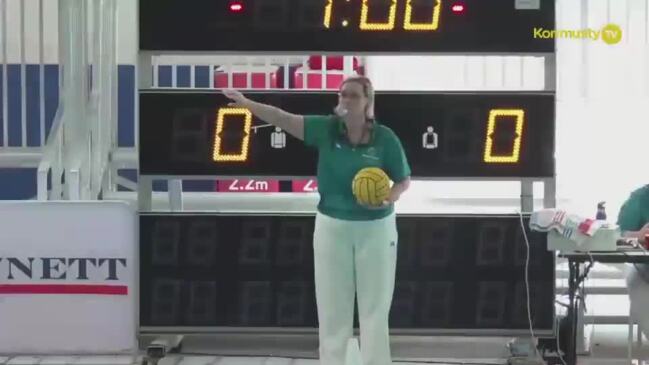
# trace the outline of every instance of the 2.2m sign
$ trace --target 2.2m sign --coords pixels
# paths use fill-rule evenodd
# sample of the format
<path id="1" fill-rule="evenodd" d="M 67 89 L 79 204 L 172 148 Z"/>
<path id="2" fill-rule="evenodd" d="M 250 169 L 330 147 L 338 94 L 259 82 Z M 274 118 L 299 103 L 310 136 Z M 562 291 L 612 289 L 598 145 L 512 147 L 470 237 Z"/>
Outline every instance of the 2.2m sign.
<path id="1" fill-rule="evenodd" d="M 222 192 L 279 192 L 280 190 L 279 181 L 275 180 L 266 180 L 244 179 L 233 179 L 231 180 L 219 180 L 217 183 L 217 191 Z"/>

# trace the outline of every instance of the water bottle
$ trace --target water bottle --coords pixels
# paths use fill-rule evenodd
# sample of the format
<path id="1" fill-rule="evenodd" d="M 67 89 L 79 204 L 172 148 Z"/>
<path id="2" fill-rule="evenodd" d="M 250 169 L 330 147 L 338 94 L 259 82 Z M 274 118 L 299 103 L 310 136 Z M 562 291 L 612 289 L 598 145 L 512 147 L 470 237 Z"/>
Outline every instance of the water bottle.
<path id="1" fill-rule="evenodd" d="M 597 205 L 596 221 L 597 220 L 601 220 L 605 221 L 607 219 L 605 207 L 605 202 L 599 202 Z"/>

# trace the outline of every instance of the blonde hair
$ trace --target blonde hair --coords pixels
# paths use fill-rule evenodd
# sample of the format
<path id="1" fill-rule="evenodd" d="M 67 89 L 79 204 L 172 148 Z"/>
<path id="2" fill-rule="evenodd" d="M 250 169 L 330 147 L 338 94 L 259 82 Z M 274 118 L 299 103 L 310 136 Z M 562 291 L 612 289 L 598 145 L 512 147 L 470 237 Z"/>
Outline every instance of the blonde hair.
<path id="1" fill-rule="evenodd" d="M 361 85 L 366 98 L 368 99 L 368 101 L 365 112 L 367 119 L 372 120 L 374 119 L 374 105 L 375 95 L 373 86 L 371 81 L 368 77 L 357 75 L 348 77 L 342 82 L 340 86 L 340 90 L 348 83 L 355 83 Z"/>

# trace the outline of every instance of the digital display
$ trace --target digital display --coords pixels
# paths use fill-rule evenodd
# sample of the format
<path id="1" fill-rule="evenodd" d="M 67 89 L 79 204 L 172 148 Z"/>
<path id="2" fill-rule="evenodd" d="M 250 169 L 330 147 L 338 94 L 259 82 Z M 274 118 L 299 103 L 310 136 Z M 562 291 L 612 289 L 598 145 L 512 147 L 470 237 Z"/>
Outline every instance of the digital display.
<path id="1" fill-rule="evenodd" d="M 185 213 L 175 214 L 145 213 L 140 216 L 141 303 L 140 320 L 143 326 L 307 327 L 317 329 L 317 317 L 313 271 L 313 215 L 230 215 Z M 524 274 L 527 250 L 519 215 L 398 215 L 397 220 L 399 239 L 397 246 L 397 274 L 390 318 L 390 329 L 497 329 L 510 330 L 525 330 L 529 329 Z M 553 253 L 547 250 L 546 233 L 531 232 L 528 227 L 529 216 L 524 216 L 525 231 L 530 245 L 529 272 L 531 315 L 535 331 L 553 330 L 554 306 L 554 275 L 555 265 Z"/>
<path id="2" fill-rule="evenodd" d="M 514 0 L 273 0 L 190 0 L 140 0 L 140 49 L 155 51 L 186 51 L 315 52 L 396 53 L 400 52 L 421 53 L 444 52 L 458 53 L 477 52 L 495 53 L 534 52 L 551 53 L 555 51 L 554 40 L 534 37 L 534 28 L 555 29 L 555 6 L 553 0 L 541 0 L 538 8 L 518 9 Z"/>
<path id="3" fill-rule="evenodd" d="M 554 97 L 553 93 L 448 93 L 380 92 L 376 94 L 375 113 L 378 121 L 392 129 L 400 139 L 411 167 L 413 178 L 460 177 L 553 177 L 555 173 L 555 154 Z M 144 175 L 277 178 L 314 177 L 317 172 L 317 151 L 280 129 L 259 120 L 246 109 L 228 107 L 229 101 L 219 92 L 147 91 L 140 93 L 140 132 L 139 155 L 140 173 Z M 254 100 L 273 105 L 296 114 L 331 114 L 339 98 L 335 92 L 251 92 L 246 95 Z"/>

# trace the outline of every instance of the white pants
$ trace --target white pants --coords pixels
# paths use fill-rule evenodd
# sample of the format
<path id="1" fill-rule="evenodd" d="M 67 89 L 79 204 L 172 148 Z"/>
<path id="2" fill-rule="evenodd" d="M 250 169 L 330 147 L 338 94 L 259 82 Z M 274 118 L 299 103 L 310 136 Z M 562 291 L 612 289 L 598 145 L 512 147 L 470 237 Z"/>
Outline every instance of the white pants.
<path id="1" fill-rule="evenodd" d="M 633 265 L 626 265 L 626 275 L 627 287 L 629 291 L 630 307 L 631 305 L 630 312 L 632 317 L 640 326 L 645 337 L 649 339 L 649 282 L 645 281 L 649 279 L 649 270 L 643 270 L 643 272 L 639 272 Z"/>
<path id="2" fill-rule="evenodd" d="M 353 335 L 354 298 L 357 294 L 360 331 L 360 346 L 364 365 L 391 365 L 391 357 L 388 322 L 394 289 L 397 245 L 396 219 L 394 214 L 379 220 L 365 221 L 350 221 L 340 220 L 318 213 L 316 219 L 314 234 L 314 271 L 319 328 L 319 352 L 321 365 L 343 365 L 348 341 Z"/>

